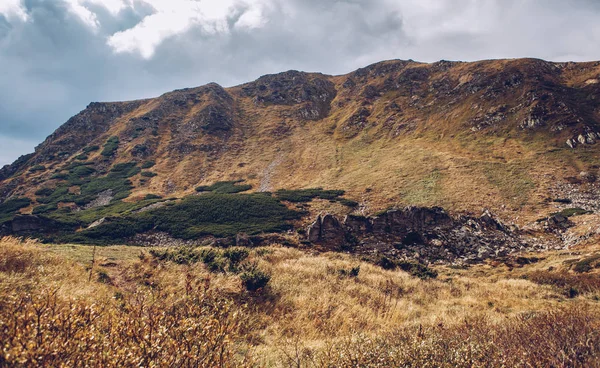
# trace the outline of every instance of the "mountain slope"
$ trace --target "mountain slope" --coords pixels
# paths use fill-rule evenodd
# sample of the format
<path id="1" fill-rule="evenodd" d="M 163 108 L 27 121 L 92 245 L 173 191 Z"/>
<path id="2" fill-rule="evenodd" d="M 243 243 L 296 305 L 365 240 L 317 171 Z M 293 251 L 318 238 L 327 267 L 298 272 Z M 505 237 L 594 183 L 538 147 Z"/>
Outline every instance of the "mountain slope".
<path id="1" fill-rule="evenodd" d="M 178 198 L 195 193 L 195 187 L 225 180 L 244 180 L 256 191 L 316 187 L 346 190 L 346 197 L 359 202 L 361 213 L 370 214 L 395 205 L 440 205 L 452 211 L 478 212 L 487 207 L 506 219 L 526 223 L 555 210 L 547 200 L 551 191 L 584 171 L 594 174 L 600 164 L 595 142 L 600 139 L 600 63 L 555 63 L 531 59 L 482 61 L 471 63 L 442 61 L 431 64 L 395 60 L 378 63 L 339 77 L 293 71 L 264 76 L 253 82 L 227 89 L 215 84 L 170 92 L 156 98 L 129 102 L 93 103 L 50 135 L 33 153 L 0 170 L 0 199 L 30 197 L 32 204 L 19 210 L 24 214 L 43 204 L 38 201 L 40 190 L 62 187 L 77 196 L 82 190 L 88 194 L 85 200 L 56 202 L 56 208 L 83 208 L 114 185 L 110 182 L 85 187 L 86 180 L 108 176 L 116 165 L 134 162 L 147 169 L 128 172 L 122 177 L 130 183 L 108 195 L 108 203 L 116 192 L 127 202 L 135 202 L 151 194 Z"/>

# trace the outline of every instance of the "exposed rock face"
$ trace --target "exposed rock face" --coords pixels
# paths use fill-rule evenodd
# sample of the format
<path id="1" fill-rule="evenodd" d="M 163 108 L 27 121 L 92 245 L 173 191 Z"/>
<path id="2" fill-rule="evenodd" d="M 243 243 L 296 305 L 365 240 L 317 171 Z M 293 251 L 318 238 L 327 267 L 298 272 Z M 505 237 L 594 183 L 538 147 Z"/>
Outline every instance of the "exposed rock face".
<path id="1" fill-rule="evenodd" d="M 16 215 L 11 224 L 11 229 L 13 234 L 18 234 L 26 232 L 42 232 L 48 230 L 51 225 L 50 221 L 46 219 L 33 215 Z"/>
<path id="2" fill-rule="evenodd" d="M 479 218 L 464 216 L 453 218 L 441 208 L 408 207 L 403 209 L 388 211 L 375 217 L 347 216 L 342 225 L 331 215 L 320 216 L 308 229 L 308 240 L 313 243 L 328 247 L 337 247 L 341 244 L 354 246 L 354 252 L 367 254 L 380 253 L 390 255 L 394 257 L 411 258 L 427 262 L 475 262 L 491 257 L 501 257 L 528 247 L 522 240 L 487 211 Z M 349 244 L 348 239 L 354 239 L 357 244 Z"/>
<path id="3" fill-rule="evenodd" d="M 309 241 L 316 244 L 320 244 L 332 249 L 338 249 L 345 245 L 346 232 L 339 220 L 332 215 L 327 214 L 323 216 L 319 215 L 314 223 L 309 226 L 308 231 L 308 237 Z"/>
<path id="4" fill-rule="evenodd" d="M 243 86 L 242 90 L 245 95 L 253 97 L 256 104 L 269 105 L 301 105 L 297 112 L 297 116 L 306 120 L 318 120 L 322 119 L 328 115 L 331 107 L 331 102 L 335 97 L 337 92 L 333 83 L 324 77 L 311 75 L 296 71 L 290 71 L 283 73 L 263 76 L 256 81 Z"/>

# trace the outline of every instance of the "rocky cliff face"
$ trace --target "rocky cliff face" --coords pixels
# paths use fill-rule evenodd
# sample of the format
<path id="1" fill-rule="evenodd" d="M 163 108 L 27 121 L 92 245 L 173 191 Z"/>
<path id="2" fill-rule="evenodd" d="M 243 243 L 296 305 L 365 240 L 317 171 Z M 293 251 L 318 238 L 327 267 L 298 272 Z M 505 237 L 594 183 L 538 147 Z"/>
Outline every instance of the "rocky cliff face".
<path id="1" fill-rule="evenodd" d="M 350 249 L 357 253 L 368 255 L 377 254 L 403 259 L 413 259 L 427 263 L 435 262 L 468 263 L 481 261 L 490 258 L 501 258 L 518 251 L 526 250 L 531 251 L 543 249 L 533 243 L 529 244 L 519 231 L 508 228 L 486 211 L 482 216 L 476 218 L 467 216 L 453 217 L 440 208 L 408 207 L 403 209 L 391 210 L 376 216 L 369 217 L 349 215 L 342 221 L 330 214 L 320 216 L 307 228 L 307 241 L 330 250 Z"/>

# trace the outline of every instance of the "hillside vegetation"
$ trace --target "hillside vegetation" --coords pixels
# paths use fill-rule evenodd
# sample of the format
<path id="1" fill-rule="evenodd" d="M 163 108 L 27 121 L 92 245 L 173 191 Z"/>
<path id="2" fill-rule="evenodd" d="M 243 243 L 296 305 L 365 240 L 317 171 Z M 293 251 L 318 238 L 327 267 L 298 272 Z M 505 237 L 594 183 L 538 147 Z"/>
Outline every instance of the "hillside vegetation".
<path id="1" fill-rule="evenodd" d="M 523 367 L 595 367 L 600 359 L 600 283 L 597 245 L 571 251 L 549 252 L 540 257 L 527 254 L 502 264 L 493 262 L 468 269 L 437 268 L 438 277 L 424 280 L 399 270 L 390 271 L 341 253 L 312 254 L 275 245 L 257 248 L 182 248 L 92 247 L 72 245 L 46 245 L 5 237 L 0 243 L 0 366 L 79 366 L 82 362 L 94 366 L 194 366 L 217 367 L 257 366 L 276 367 L 334 366 L 339 367 L 435 366 L 444 367 L 500 366 Z"/>

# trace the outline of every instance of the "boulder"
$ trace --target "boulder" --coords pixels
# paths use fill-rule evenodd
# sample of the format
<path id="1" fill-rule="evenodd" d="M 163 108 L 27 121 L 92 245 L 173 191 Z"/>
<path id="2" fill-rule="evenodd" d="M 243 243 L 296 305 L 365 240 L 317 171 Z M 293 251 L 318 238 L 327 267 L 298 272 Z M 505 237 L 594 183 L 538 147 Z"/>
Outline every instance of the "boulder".
<path id="1" fill-rule="evenodd" d="M 372 224 L 369 218 L 364 216 L 354 215 L 347 215 L 344 220 L 343 224 L 346 229 L 352 233 L 356 235 L 363 235 L 372 232 Z"/>
<path id="2" fill-rule="evenodd" d="M 329 248 L 336 249 L 340 248 L 345 244 L 346 232 L 344 228 L 337 218 L 330 214 L 325 214 L 327 215 L 317 217 L 316 221 L 311 224 L 308 229 L 307 232 L 308 241 L 315 244 L 323 245 Z"/>
<path id="3" fill-rule="evenodd" d="M 45 231 L 49 229 L 51 224 L 49 220 L 33 215 L 16 215 L 11 223 L 11 229 L 14 234 L 36 231 L 37 232 L 41 231 Z"/>

